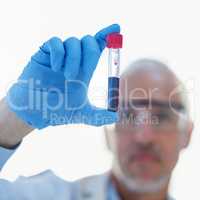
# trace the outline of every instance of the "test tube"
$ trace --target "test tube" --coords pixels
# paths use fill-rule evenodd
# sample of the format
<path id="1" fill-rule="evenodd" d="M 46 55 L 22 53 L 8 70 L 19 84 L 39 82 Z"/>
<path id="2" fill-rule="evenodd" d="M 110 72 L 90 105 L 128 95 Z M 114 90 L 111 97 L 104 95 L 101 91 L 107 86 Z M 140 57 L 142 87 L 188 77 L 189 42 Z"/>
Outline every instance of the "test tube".
<path id="1" fill-rule="evenodd" d="M 121 34 L 117 33 L 112 33 L 107 36 L 107 46 L 109 50 L 108 61 L 108 110 L 111 111 L 115 112 L 118 110 L 119 96 L 119 85 L 120 67 L 120 48 L 122 48 L 122 40 L 123 38 Z"/>

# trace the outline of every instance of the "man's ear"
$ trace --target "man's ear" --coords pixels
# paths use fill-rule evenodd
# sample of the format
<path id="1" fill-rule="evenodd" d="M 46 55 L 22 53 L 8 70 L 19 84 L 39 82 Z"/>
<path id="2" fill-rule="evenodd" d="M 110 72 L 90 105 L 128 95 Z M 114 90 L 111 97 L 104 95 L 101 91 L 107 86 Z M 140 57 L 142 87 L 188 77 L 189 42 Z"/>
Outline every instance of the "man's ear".
<path id="1" fill-rule="evenodd" d="M 184 149 L 188 147 L 191 140 L 191 138 L 194 126 L 193 122 L 190 120 L 187 122 L 186 128 L 185 126 L 185 131 L 184 132 L 186 133 L 183 133 L 184 135 L 182 143 L 181 147 L 182 145 L 182 149 Z"/>

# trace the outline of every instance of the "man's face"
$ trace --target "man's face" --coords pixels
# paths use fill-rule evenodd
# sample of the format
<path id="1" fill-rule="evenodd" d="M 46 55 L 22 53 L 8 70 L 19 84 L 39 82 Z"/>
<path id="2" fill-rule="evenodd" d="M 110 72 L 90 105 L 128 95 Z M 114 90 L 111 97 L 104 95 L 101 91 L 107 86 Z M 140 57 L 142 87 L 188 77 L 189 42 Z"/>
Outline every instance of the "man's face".
<path id="1" fill-rule="evenodd" d="M 133 109 L 129 108 L 129 109 L 125 111 L 121 111 L 121 121 L 115 125 L 116 144 L 116 148 L 119 161 L 122 168 L 129 176 L 140 179 L 145 181 L 149 181 L 159 179 L 161 176 L 170 174 L 172 170 L 176 163 L 180 149 L 180 135 L 179 120 L 178 116 L 169 110 L 169 108 L 163 108 L 159 106 L 152 105 L 152 108 L 146 108 L 147 105 L 140 105 L 141 107 L 137 106 L 137 108 Z"/>
<path id="2" fill-rule="evenodd" d="M 119 107 L 120 121 L 116 123 L 111 136 L 112 149 L 114 153 L 116 163 L 124 175 L 130 179 L 144 183 L 150 183 L 158 181 L 165 177 L 170 177 L 172 171 L 178 159 L 180 150 L 185 147 L 189 140 L 189 135 L 187 131 L 187 122 L 184 116 L 184 111 L 182 100 L 179 93 L 174 92 L 174 89 L 178 86 L 176 80 L 169 76 L 157 77 L 151 73 L 138 73 L 121 78 L 120 85 L 120 102 Z"/>

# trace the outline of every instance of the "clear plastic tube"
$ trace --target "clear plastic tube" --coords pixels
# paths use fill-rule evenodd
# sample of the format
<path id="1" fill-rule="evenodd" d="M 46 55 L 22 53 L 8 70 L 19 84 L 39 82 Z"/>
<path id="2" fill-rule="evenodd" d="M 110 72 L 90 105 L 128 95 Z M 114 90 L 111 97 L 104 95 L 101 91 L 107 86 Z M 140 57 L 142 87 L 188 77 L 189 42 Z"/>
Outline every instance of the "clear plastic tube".
<path id="1" fill-rule="evenodd" d="M 108 110 L 112 111 L 116 111 L 118 110 L 119 86 L 120 65 L 120 48 L 122 48 L 122 35 L 118 33 L 113 33 L 107 36 L 107 47 L 109 48 L 108 65 Z"/>
<path id="2" fill-rule="evenodd" d="M 120 50 L 119 48 L 117 49 L 110 48 L 109 50 L 108 67 L 108 110 L 113 111 L 117 111 L 118 107 L 119 88 L 119 82 L 120 64 Z"/>
<path id="3" fill-rule="evenodd" d="M 119 77 L 120 69 L 120 50 L 118 47 L 117 49 L 109 48 L 108 66 L 108 76 L 111 77 Z"/>

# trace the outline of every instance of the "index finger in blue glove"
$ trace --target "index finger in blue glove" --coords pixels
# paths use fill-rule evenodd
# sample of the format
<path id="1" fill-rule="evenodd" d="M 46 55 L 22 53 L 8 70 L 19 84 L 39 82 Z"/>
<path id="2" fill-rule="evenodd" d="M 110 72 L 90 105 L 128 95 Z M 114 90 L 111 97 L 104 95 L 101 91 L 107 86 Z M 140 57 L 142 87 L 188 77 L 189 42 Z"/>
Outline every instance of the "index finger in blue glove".
<path id="1" fill-rule="evenodd" d="M 51 39 L 46 42 L 42 45 L 41 50 L 48 54 L 50 54 L 50 61 L 52 70 L 56 72 L 60 71 L 62 67 L 64 60 L 65 52 L 62 40 L 60 38 L 56 37 L 52 37 Z"/>
<path id="2" fill-rule="evenodd" d="M 112 33 L 116 33 L 120 32 L 120 26 L 117 24 L 113 24 L 103 29 L 96 33 L 95 38 L 97 41 L 99 45 L 101 51 L 105 48 L 106 44 L 106 39 L 107 35 L 111 34 Z"/>
<path id="3" fill-rule="evenodd" d="M 64 41 L 65 54 L 64 69 L 64 74 L 65 78 L 69 80 L 72 79 L 72 80 L 78 75 L 80 63 L 81 61 L 81 41 L 74 37 L 71 37 Z"/>
<path id="4" fill-rule="evenodd" d="M 41 48 L 31 57 L 31 61 L 33 61 L 40 64 L 41 65 L 45 66 L 49 68 L 51 68 L 50 58 L 50 54 L 49 53 L 45 53 Z"/>
<path id="5" fill-rule="evenodd" d="M 82 77 L 82 81 L 83 81 L 87 84 L 88 84 L 96 67 L 101 54 L 101 52 L 99 48 L 99 46 L 96 40 L 93 36 L 87 35 L 83 37 L 81 41 L 82 49 L 82 71 L 83 69 Z"/>

